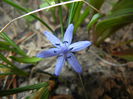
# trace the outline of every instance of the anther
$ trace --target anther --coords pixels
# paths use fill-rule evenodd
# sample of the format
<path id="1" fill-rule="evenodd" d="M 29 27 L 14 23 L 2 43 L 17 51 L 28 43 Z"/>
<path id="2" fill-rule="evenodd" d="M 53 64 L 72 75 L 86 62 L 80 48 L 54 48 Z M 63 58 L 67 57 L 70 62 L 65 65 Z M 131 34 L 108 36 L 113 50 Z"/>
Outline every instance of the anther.
<path id="1" fill-rule="evenodd" d="M 73 47 L 69 49 L 70 51 L 74 48 Z"/>
<path id="2" fill-rule="evenodd" d="M 61 44 L 57 43 L 54 45 L 61 46 L 59 45 Z"/>
<path id="3" fill-rule="evenodd" d="M 63 41 L 63 43 L 68 43 L 68 41 Z"/>
<path id="4" fill-rule="evenodd" d="M 68 56 L 67 59 L 72 57 L 70 56 Z"/>
<path id="5" fill-rule="evenodd" d="M 54 50 L 54 53 L 58 52 Z"/>

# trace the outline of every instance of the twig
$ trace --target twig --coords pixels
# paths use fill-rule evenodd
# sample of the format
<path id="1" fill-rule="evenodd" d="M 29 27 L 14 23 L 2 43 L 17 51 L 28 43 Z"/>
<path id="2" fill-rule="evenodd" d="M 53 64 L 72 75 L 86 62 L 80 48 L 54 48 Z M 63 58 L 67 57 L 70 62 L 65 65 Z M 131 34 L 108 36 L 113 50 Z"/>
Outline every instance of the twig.
<path id="1" fill-rule="evenodd" d="M 33 13 L 39 12 L 43 10 L 44 10 L 55 7 L 62 5 L 69 4 L 75 2 L 79 2 L 79 1 L 83 2 L 89 6 L 93 9 L 97 11 L 98 13 L 102 13 L 90 4 L 87 2 L 83 0 L 71 0 L 73 1 L 69 1 L 60 3 L 54 5 L 50 5 L 50 6 L 38 9 L 25 14 L 13 19 L 14 20 L 12 20 L 7 24 L 0 30 L 0 33 L 4 31 L 9 25 L 15 21 L 24 17 L 28 15 L 35 14 Z"/>

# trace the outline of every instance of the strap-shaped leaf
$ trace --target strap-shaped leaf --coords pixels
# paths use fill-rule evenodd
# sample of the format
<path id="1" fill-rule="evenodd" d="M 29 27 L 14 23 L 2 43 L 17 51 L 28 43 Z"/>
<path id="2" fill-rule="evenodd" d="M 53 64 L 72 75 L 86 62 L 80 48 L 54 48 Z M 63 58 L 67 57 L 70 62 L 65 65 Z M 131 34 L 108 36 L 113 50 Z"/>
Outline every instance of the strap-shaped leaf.
<path id="1" fill-rule="evenodd" d="M 16 51 L 12 48 L 11 48 L 10 44 L 8 42 L 0 41 L 0 50 L 1 50 L 14 51 Z"/>
<path id="2" fill-rule="evenodd" d="M 0 53 L 0 59 L 5 62 L 5 63 L 9 65 L 9 67 L 13 73 L 14 72 L 16 74 L 24 76 L 28 75 L 27 74 L 27 73 L 20 69 L 11 62 L 3 55 Z"/>
<path id="3" fill-rule="evenodd" d="M 17 47 L 17 44 L 8 37 L 6 33 L 2 32 L 1 34 L 4 39 L 12 46 L 16 49 L 16 53 L 17 51 L 20 55 L 25 56 L 26 56 L 25 52 L 21 49 L 20 49 L 18 45 Z"/>
<path id="4" fill-rule="evenodd" d="M 42 82 L 44 83 L 40 83 L 36 84 L 23 87 L 17 88 L 6 90 L 0 90 L 0 96 L 4 96 L 13 94 L 22 92 L 31 90 L 38 89 L 44 87 L 48 87 L 49 83 L 48 85 L 48 82 Z"/>
<path id="5" fill-rule="evenodd" d="M 110 15 L 107 16 L 103 19 L 105 20 L 100 21 L 96 26 L 96 33 L 97 41 L 96 43 L 98 44 L 104 40 L 106 38 L 114 33 L 115 33 L 115 31 L 124 26 L 128 24 L 133 22 L 133 0 L 122 0 L 118 2 L 113 8 Z"/>
<path id="6" fill-rule="evenodd" d="M 0 76 L 10 75 L 14 75 L 16 73 L 11 72 L 7 72 L 5 73 L 0 73 Z"/>
<path id="7" fill-rule="evenodd" d="M 42 58 L 34 57 L 20 57 L 10 56 L 11 59 L 18 62 L 23 63 L 34 63 L 42 60 Z"/>

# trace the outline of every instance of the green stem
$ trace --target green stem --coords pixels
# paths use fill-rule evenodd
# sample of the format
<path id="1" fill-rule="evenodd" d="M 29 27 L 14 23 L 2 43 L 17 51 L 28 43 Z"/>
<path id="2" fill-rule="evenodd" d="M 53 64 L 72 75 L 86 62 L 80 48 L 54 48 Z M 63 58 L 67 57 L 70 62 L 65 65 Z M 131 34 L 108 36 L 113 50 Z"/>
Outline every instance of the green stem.
<path id="1" fill-rule="evenodd" d="M 75 33 L 77 29 L 85 19 L 89 14 L 90 12 L 90 7 L 87 7 L 84 12 L 79 18 L 76 24 L 75 25 L 74 33 Z"/>
<path id="2" fill-rule="evenodd" d="M 68 25 L 71 24 L 73 16 L 73 14 L 75 3 L 72 3 L 70 11 L 70 13 L 68 21 Z"/>
<path id="3" fill-rule="evenodd" d="M 51 10 L 51 11 L 54 22 L 54 23 L 58 22 L 56 20 L 55 9 L 56 8 L 52 9 Z"/>
<path id="4" fill-rule="evenodd" d="M 74 18 L 74 22 L 75 24 L 78 20 L 80 16 L 80 14 L 83 4 L 83 2 L 78 2 L 78 5 L 75 12 Z M 78 17 L 77 18 L 77 16 L 78 16 Z"/>
<path id="5" fill-rule="evenodd" d="M 80 17 L 76 15 L 79 14 L 82 6 L 81 5 L 83 5 L 79 3 L 81 2 L 76 2 L 78 3 L 72 3 L 71 10 L 70 8 L 70 13 L 68 21 L 68 25 L 72 23 L 70 22 L 74 22 L 72 21 L 77 18 L 78 19 Z M 81 7 L 78 6 L 80 5 Z M 77 10 L 78 10 L 78 11 L 77 12 Z M 78 21 L 79 20 L 77 20 L 77 21 Z"/>
<path id="6" fill-rule="evenodd" d="M 59 8 L 59 13 L 60 19 L 61 29 L 61 33 L 63 37 L 64 33 L 63 21 L 62 8 L 61 6 L 57 7 Z M 60 3 L 60 0 L 57 1 Z"/>

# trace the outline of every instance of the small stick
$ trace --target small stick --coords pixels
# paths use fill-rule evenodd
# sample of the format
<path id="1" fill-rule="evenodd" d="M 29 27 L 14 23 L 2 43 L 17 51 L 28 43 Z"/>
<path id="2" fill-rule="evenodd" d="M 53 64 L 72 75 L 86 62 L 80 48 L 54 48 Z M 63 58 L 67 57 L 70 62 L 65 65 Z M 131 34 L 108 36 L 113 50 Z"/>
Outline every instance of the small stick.
<path id="1" fill-rule="evenodd" d="M 73 1 L 69 1 L 60 3 L 54 5 L 50 5 L 50 6 L 38 9 L 25 14 L 13 19 L 14 20 L 12 20 L 7 24 L 0 30 L 0 33 L 4 31 L 9 25 L 15 21 L 24 17 L 28 15 L 30 15 L 40 11 L 44 10 L 55 7 L 62 5 L 63 5 L 75 2 L 79 2 L 79 1 L 83 2 L 89 6 L 93 9 L 97 11 L 98 13 L 102 13 L 100 11 L 93 6 L 87 2 L 83 0 L 71 0 Z"/>

